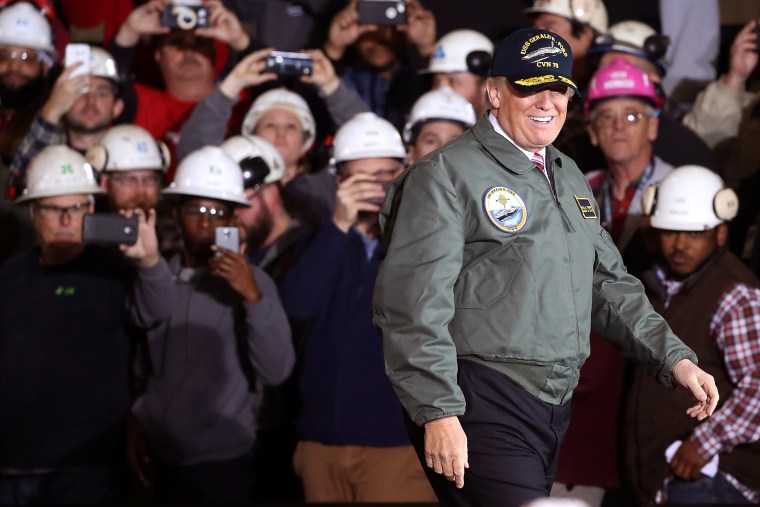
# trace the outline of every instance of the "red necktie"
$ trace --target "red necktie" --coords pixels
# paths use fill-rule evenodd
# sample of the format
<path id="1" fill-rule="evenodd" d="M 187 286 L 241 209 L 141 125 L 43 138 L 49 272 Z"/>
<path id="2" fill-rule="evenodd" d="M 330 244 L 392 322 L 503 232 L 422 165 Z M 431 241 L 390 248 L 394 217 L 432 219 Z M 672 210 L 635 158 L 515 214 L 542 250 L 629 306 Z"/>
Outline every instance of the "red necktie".
<path id="1" fill-rule="evenodd" d="M 544 163 L 544 159 L 542 155 L 535 151 L 531 160 L 534 164 L 544 172 L 546 172 Z"/>

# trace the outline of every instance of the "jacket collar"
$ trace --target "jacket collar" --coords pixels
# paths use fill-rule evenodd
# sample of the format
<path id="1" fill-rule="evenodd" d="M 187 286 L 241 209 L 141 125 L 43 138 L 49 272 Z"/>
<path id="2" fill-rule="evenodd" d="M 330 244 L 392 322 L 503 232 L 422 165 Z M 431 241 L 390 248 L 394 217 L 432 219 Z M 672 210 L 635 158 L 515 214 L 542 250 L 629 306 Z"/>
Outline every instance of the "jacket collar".
<path id="1" fill-rule="evenodd" d="M 503 166 L 508 170 L 517 174 L 524 174 L 529 172 L 534 169 L 534 164 L 513 144 L 495 131 L 488 117 L 490 110 L 483 114 L 472 128 L 472 133 L 476 139 L 483 147 L 487 151 Z M 561 168 L 562 164 L 558 151 L 550 145 L 546 147 L 546 158 L 547 164 L 552 163 L 553 167 L 557 167 Z"/>

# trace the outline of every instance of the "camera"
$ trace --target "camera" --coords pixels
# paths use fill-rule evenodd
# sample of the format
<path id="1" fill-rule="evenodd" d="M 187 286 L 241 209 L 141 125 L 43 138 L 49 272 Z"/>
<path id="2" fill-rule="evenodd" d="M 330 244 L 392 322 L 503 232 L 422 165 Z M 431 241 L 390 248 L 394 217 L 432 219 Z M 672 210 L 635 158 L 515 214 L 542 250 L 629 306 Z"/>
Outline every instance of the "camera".
<path id="1" fill-rule="evenodd" d="M 755 20 L 755 24 L 754 31 L 757 37 L 755 51 L 759 53 L 760 53 L 760 18 L 759 18 Z"/>
<path id="2" fill-rule="evenodd" d="M 161 19 L 162 26 L 184 30 L 191 30 L 197 28 L 203 28 L 211 26 L 208 8 L 200 5 L 189 5 L 178 3 L 171 3 L 164 8 Z"/>
<path id="3" fill-rule="evenodd" d="M 313 72 L 314 62 L 308 54 L 304 53 L 299 53 L 274 51 L 266 58 L 266 68 L 265 72 L 272 72 L 282 76 L 310 76 Z"/>
<path id="4" fill-rule="evenodd" d="M 357 3 L 358 19 L 360 24 L 395 25 L 407 23 L 406 6 L 403 0 L 362 0 Z"/>

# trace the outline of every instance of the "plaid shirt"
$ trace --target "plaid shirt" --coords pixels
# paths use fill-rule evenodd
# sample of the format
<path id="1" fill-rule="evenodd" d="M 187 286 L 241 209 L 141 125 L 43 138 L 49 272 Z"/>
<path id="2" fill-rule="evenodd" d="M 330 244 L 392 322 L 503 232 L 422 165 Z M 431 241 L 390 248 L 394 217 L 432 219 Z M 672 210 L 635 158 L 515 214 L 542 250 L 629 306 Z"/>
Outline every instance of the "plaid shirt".
<path id="1" fill-rule="evenodd" d="M 716 454 L 731 451 L 735 446 L 760 440 L 760 302 L 760 289 L 743 284 L 735 284 L 721 296 L 718 308 L 710 323 L 709 333 L 722 352 L 727 372 L 734 386 L 732 394 L 714 414 L 696 427 L 690 438 L 700 455 L 708 461 Z M 657 275 L 667 292 L 666 307 L 672 297 L 679 292 L 684 283 L 666 279 L 664 270 L 657 268 Z M 728 474 L 724 474 L 727 480 L 735 486 L 752 503 L 760 503 L 760 492 L 750 489 Z"/>
<path id="2" fill-rule="evenodd" d="M 38 114 L 33 122 L 29 131 L 20 144 L 10 166 L 9 171 L 12 176 L 25 178 L 27 166 L 33 157 L 35 156 L 47 146 L 66 143 L 66 138 L 63 129 L 60 125 L 56 125 L 49 123 L 42 118 L 41 114 Z"/>

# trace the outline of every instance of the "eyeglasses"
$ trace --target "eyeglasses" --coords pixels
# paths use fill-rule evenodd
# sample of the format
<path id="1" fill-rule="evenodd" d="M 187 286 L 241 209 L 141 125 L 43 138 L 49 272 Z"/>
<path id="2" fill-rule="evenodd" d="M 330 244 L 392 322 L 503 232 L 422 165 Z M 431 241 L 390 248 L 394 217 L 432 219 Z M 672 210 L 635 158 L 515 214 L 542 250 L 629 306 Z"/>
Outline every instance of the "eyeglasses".
<path id="1" fill-rule="evenodd" d="M 222 221 L 227 219 L 231 214 L 229 208 L 203 206 L 201 205 L 196 205 L 188 203 L 182 207 L 182 211 L 185 216 L 198 220 L 203 217 L 207 218 L 212 221 Z"/>
<path id="2" fill-rule="evenodd" d="M 650 116 L 649 114 L 644 112 L 630 111 L 624 112 L 621 116 L 612 111 L 602 111 L 592 116 L 592 122 L 600 127 L 607 128 L 612 127 L 618 119 L 620 119 L 621 125 L 625 127 L 639 123 L 641 120 Z"/>
<path id="3" fill-rule="evenodd" d="M 61 220 L 65 214 L 70 218 L 82 216 L 89 211 L 90 203 L 89 201 L 84 201 L 68 206 L 45 205 L 37 203 L 34 204 L 34 208 L 42 216 L 47 219 L 56 220 Z"/>
<path id="4" fill-rule="evenodd" d="M 111 174 L 110 177 L 116 183 L 125 187 L 134 188 L 141 186 L 159 187 L 162 178 L 156 174 L 139 177 L 135 175 L 121 174 Z"/>
<path id="5" fill-rule="evenodd" d="M 5 48 L 0 48 L 0 62 L 5 63 L 15 60 L 19 60 L 22 64 L 31 65 L 43 60 L 42 56 L 39 52 L 30 49 L 22 50 L 4 47 Z"/>

